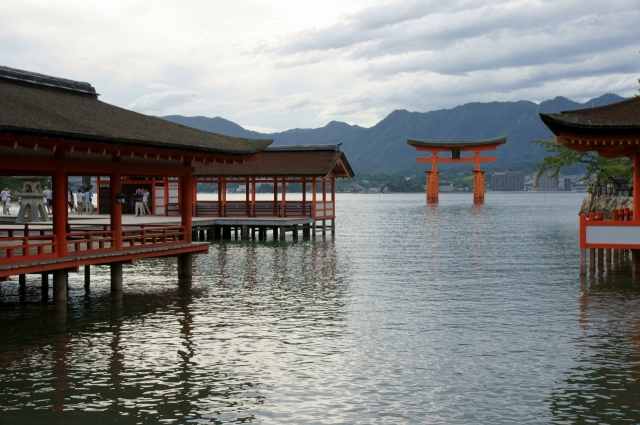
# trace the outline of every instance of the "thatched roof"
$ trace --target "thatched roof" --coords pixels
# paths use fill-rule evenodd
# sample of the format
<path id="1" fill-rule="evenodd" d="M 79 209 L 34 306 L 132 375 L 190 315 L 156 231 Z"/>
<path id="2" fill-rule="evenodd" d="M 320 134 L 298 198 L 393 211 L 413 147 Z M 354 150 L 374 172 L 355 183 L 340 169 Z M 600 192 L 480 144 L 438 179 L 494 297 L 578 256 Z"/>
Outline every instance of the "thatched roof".
<path id="1" fill-rule="evenodd" d="M 247 162 L 230 166 L 222 164 L 195 164 L 195 176 L 236 177 L 320 177 L 331 176 L 350 178 L 355 175 L 343 152 L 339 149 L 339 145 L 303 145 L 301 146 L 271 146 L 259 154 L 260 162 Z"/>
<path id="2" fill-rule="evenodd" d="M 240 155 L 251 155 L 261 151 L 271 144 L 273 140 L 257 140 L 225 136 L 188 127 L 114 106 L 98 100 L 94 88 L 88 83 L 78 82 L 0 66 L 0 134 L 24 135 L 82 141 L 98 142 L 122 146 L 133 146 L 165 149 L 205 154 Z"/>

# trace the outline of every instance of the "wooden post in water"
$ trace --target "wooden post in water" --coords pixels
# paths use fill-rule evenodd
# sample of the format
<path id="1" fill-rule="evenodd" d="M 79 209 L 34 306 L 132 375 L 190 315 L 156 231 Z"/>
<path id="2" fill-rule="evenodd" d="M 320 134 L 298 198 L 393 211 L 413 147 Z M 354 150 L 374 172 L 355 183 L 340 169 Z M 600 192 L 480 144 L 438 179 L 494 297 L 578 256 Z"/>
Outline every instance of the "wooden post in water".
<path id="1" fill-rule="evenodd" d="M 41 292 L 43 301 L 48 301 L 49 281 L 48 277 L 48 273 L 42 273 L 41 278 Z"/>
<path id="2" fill-rule="evenodd" d="M 587 249 L 585 248 L 580 248 L 580 275 L 586 275 L 587 267 L 587 252 L 586 254 Z"/>
<path id="3" fill-rule="evenodd" d="M 283 241 L 286 239 L 285 228 L 284 226 L 280 226 L 279 229 L 279 238 L 282 242 Z"/>
<path id="4" fill-rule="evenodd" d="M 192 277 L 193 273 L 193 253 L 185 253 L 178 256 L 178 276 L 183 278 L 184 277 Z"/>
<path id="5" fill-rule="evenodd" d="M 67 276 L 68 272 L 65 270 L 55 270 L 53 273 L 53 301 L 67 301 Z"/>
<path id="6" fill-rule="evenodd" d="M 244 240 L 248 240 L 249 238 L 249 230 L 248 225 L 242 225 L 241 228 L 241 239 Z"/>
<path id="7" fill-rule="evenodd" d="M 88 293 L 90 292 L 90 265 L 85 265 L 84 268 L 84 284 L 85 292 Z"/>
<path id="8" fill-rule="evenodd" d="M 604 249 L 602 248 L 598 248 L 597 255 L 598 253 L 598 268 L 601 272 L 603 270 L 604 262 Z"/>
<path id="9" fill-rule="evenodd" d="M 640 275 L 640 254 L 639 250 L 633 249 L 632 251 L 631 249 L 632 259 L 632 273 L 634 277 Z"/>
<path id="10" fill-rule="evenodd" d="M 20 274 L 19 277 L 19 290 L 21 295 L 26 292 L 26 275 L 24 274 Z"/>
<path id="11" fill-rule="evenodd" d="M 111 293 L 121 293 L 123 290 L 123 266 L 122 262 L 115 262 L 110 263 Z"/>
<path id="12" fill-rule="evenodd" d="M 594 271 L 596 267 L 596 257 L 595 252 L 596 254 L 596 249 L 594 248 L 589 248 L 589 269 L 590 271 Z"/>

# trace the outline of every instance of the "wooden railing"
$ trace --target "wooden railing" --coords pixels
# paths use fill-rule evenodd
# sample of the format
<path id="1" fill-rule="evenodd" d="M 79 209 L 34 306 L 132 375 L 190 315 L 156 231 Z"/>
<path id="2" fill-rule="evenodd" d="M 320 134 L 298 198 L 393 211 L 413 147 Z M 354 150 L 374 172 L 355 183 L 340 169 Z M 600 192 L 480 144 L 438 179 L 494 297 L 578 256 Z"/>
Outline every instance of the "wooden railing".
<path id="1" fill-rule="evenodd" d="M 13 230 L 9 232 L 12 236 L 4 237 L 0 237 L 0 264 L 19 262 L 37 261 L 39 260 L 58 257 L 56 235 L 50 234 L 25 235 L 23 230 L 23 236 L 13 236 L 17 231 Z"/>
<path id="2" fill-rule="evenodd" d="M 96 253 L 100 252 L 111 251 L 115 249 L 115 235 L 113 231 L 107 230 L 107 226 L 103 226 L 103 230 L 93 230 L 89 231 L 85 230 L 73 230 L 67 234 L 67 252 L 80 253 Z"/>
<path id="3" fill-rule="evenodd" d="M 284 203 L 284 209 L 282 201 L 256 201 L 253 205 L 249 202 L 243 201 L 230 201 L 225 203 L 223 208 L 219 208 L 220 204 L 218 201 L 198 201 L 196 204 L 196 216 L 207 217 L 313 217 L 313 201 L 288 201 Z M 335 218 L 334 203 L 333 201 L 323 202 L 320 201 L 316 203 L 316 218 Z M 179 208 L 176 203 L 172 210 L 178 211 Z"/>
<path id="4" fill-rule="evenodd" d="M 594 213 L 580 215 L 580 248 L 610 248 L 633 249 L 640 249 L 640 222 L 633 221 L 633 212 L 626 208 L 614 210 L 612 220 L 604 220 L 604 216 L 602 212 Z"/>
<path id="5" fill-rule="evenodd" d="M 123 248 L 136 248 L 147 247 L 153 245 L 167 245 L 185 243 L 187 234 L 184 226 L 162 226 L 142 225 L 140 228 L 123 230 Z"/>
<path id="6" fill-rule="evenodd" d="M 59 257 L 58 237 L 53 234 L 51 228 L 29 229 L 28 225 L 23 227 L 0 228 L 0 264 L 5 264 L 19 262 L 32 262 Z M 157 246 L 163 246 L 186 243 L 187 233 L 184 226 L 140 225 L 142 226 L 128 226 L 122 232 L 124 250 Z M 68 229 L 66 244 L 68 255 L 96 254 L 106 252 L 115 251 L 115 233 L 105 225 L 99 230 L 87 230 L 86 226 L 72 228 Z"/>

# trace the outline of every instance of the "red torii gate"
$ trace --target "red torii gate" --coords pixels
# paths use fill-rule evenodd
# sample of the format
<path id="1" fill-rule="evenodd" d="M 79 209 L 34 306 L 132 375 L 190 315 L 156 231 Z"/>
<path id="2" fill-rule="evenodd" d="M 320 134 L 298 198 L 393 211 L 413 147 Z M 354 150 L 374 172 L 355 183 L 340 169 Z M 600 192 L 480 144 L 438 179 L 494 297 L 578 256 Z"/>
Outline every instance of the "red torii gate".
<path id="1" fill-rule="evenodd" d="M 499 145 L 506 143 L 506 135 L 498 138 L 472 141 L 431 141 L 415 139 L 407 139 L 407 143 L 412 146 L 419 152 L 430 152 L 430 156 L 417 158 L 417 162 L 424 163 L 431 163 L 432 167 L 431 171 L 426 171 L 426 191 L 427 203 L 438 203 L 439 181 L 437 167 L 438 163 L 474 162 L 474 203 L 484 203 L 484 176 L 485 172 L 480 170 L 480 162 L 496 162 L 497 156 L 487 157 L 481 155 L 482 151 L 496 150 Z M 439 156 L 439 152 L 450 152 L 452 157 L 448 158 Z M 473 152 L 473 156 L 469 157 L 461 157 L 461 152 Z"/>

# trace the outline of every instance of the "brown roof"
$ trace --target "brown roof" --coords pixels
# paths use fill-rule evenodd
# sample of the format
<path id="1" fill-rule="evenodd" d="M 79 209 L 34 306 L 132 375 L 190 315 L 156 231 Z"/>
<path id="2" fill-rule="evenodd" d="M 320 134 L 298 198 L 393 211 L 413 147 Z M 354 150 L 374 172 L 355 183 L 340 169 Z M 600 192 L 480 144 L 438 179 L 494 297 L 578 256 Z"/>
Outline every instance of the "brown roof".
<path id="1" fill-rule="evenodd" d="M 257 140 L 233 137 L 202 131 L 131 111 L 108 104 L 98 100 L 94 89 L 89 84 L 31 73 L 0 66 L 0 134 L 26 135 L 84 141 L 95 141 L 122 146 L 134 146 L 167 149 L 185 152 L 231 155 L 251 155 L 261 151 L 271 144 L 273 140 Z"/>
<path id="2" fill-rule="evenodd" d="M 209 163 L 205 164 L 195 163 L 195 176 L 238 177 L 324 177 L 331 174 L 337 177 L 352 178 L 354 174 L 343 152 L 339 150 L 339 145 L 308 145 L 304 146 L 273 146 L 258 154 L 260 162 L 247 162 L 230 166 L 218 163 L 213 164 Z"/>
<path id="3" fill-rule="evenodd" d="M 542 121 L 557 135 L 561 132 L 598 135 L 602 134 L 617 135 L 639 134 L 640 130 L 640 97 L 635 97 L 620 102 L 598 107 L 572 111 L 564 111 L 558 114 L 540 114 Z"/>

